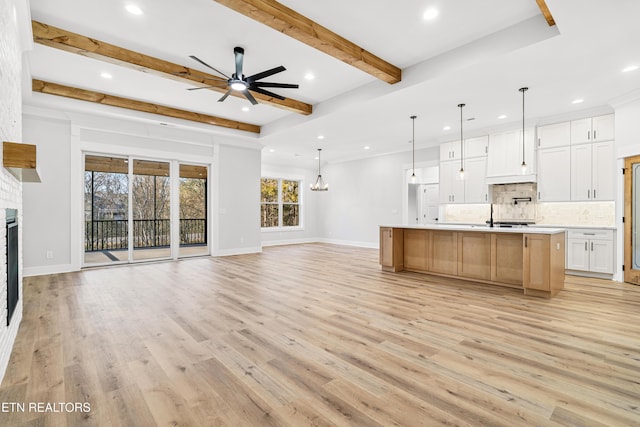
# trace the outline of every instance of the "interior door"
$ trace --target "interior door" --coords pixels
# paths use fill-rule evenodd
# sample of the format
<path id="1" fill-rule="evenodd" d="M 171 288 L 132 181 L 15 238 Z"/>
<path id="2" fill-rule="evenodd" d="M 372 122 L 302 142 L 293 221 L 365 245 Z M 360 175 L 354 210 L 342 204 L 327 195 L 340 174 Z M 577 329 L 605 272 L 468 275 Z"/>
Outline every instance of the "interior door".
<path id="1" fill-rule="evenodd" d="M 624 236 L 625 243 L 624 248 L 624 255 L 625 263 L 624 280 L 627 282 L 640 285 L 640 186 L 640 156 L 630 157 L 625 159 L 625 176 L 624 180 L 625 202 L 625 221 L 624 225 L 625 229 Z"/>
<path id="2" fill-rule="evenodd" d="M 421 215 L 420 223 L 425 224 L 434 223 L 438 220 L 439 204 L 439 184 L 422 184 L 420 189 L 421 197 Z"/>

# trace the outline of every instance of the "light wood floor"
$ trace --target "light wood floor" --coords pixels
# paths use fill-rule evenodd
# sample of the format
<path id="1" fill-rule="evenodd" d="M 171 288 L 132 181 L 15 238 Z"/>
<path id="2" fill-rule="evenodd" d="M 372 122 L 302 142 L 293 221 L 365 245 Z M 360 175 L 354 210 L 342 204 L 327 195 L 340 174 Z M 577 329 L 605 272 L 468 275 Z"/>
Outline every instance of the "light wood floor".
<path id="1" fill-rule="evenodd" d="M 0 425 L 201 426 L 390 426 L 479 425 L 516 426 L 640 426 L 640 287 L 620 283 L 567 276 L 566 289 L 551 301 L 523 296 L 520 291 L 410 273 L 381 273 L 375 250 L 314 244 L 266 248 L 262 254 L 115 267 L 24 279 L 24 318 L 0 393 L 0 402 L 90 402 L 89 414 L 0 413 Z"/>

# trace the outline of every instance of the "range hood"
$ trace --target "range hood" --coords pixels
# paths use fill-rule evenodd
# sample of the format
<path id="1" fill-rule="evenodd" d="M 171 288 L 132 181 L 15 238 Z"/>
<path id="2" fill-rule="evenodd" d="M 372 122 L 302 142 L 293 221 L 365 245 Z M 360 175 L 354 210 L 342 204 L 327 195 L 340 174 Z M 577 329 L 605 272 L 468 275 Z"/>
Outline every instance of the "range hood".
<path id="1" fill-rule="evenodd" d="M 3 166 L 14 176 L 21 182 L 42 182 L 37 169 L 36 146 L 34 145 L 3 141 Z"/>
<path id="2" fill-rule="evenodd" d="M 506 184 L 529 183 L 537 183 L 537 176 L 534 172 L 534 174 L 516 174 L 512 175 L 492 176 L 487 176 L 485 181 L 487 185 L 500 184 Z"/>

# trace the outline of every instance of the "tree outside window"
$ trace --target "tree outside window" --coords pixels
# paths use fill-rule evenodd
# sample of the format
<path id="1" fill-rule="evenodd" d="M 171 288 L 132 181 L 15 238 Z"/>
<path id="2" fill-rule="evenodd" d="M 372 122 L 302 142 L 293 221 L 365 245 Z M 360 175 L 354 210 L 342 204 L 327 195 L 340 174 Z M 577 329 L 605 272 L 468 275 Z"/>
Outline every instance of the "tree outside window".
<path id="1" fill-rule="evenodd" d="M 296 227 L 300 225 L 300 205 L 299 194 L 300 182 L 295 180 L 291 180 L 271 178 L 261 178 L 261 228 L 286 227 Z"/>

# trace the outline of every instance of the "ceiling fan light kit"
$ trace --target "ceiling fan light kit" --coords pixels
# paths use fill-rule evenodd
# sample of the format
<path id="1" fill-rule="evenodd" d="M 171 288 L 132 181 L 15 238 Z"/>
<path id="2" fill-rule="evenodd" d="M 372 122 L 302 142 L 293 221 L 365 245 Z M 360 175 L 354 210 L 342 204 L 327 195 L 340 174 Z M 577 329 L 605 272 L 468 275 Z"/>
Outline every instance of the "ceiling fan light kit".
<path id="1" fill-rule="evenodd" d="M 192 88 L 190 90 L 204 89 L 214 87 L 228 87 L 227 91 L 217 102 L 222 102 L 234 91 L 240 92 L 254 105 L 259 104 L 251 92 L 255 92 L 267 96 L 281 100 L 285 100 L 285 97 L 263 88 L 284 88 L 295 89 L 299 88 L 299 84 L 293 84 L 269 82 L 259 82 L 263 79 L 286 70 L 285 66 L 280 66 L 251 75 L 247 77 L 243 73 L 244 49 L 241 47 L 234 47 L 235 67 L 235 72 L 230 76 L 211 66 L 195 56 L 191 54 L 190 58 L 198 62 L 222 76 L 218 85 Z"/>

